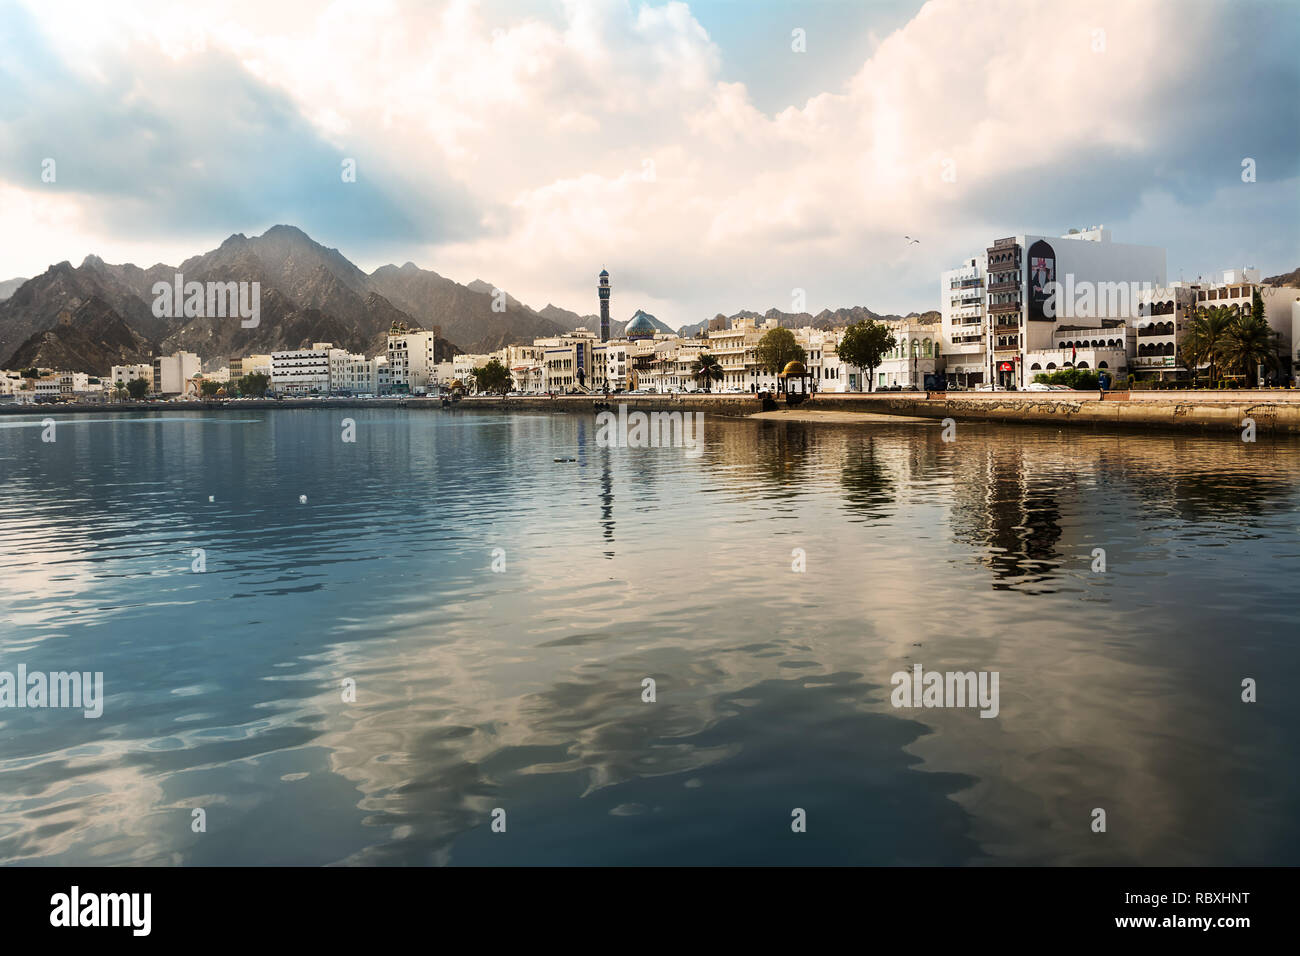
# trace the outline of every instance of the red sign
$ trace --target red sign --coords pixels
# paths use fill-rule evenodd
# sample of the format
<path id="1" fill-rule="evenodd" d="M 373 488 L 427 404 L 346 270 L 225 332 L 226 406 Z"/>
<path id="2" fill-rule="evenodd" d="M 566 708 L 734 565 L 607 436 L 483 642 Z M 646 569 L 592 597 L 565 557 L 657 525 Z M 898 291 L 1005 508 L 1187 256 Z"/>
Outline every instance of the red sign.
<path id="1" fill-rule="evenodd" d="M 999 371 L 1012 371 L 1013 367 L 1012 363 L 1007 362 L 999 363 Z"/>

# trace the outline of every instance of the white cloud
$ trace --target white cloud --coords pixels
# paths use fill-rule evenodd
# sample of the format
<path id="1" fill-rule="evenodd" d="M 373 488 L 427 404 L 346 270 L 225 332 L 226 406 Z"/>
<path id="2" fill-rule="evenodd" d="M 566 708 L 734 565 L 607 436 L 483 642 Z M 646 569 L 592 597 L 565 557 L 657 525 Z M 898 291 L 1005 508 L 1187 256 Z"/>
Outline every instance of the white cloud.
<path id="1" fill-rule="evenodd" d="M 592 311 L 591 276 L 603 263 L 614 273 L 620 315 L 644 301 L 662 302 L 670 322 L 691 322 L 717 311 L 786 303 L 791 286 L 807 288 L 811 308 L 864 303 L 880 309 L 930 306 L 937 273 L 998 235 L 1023 229 L 1064 232 L 1063 209 L 1096 219 L 1089 196 L 1069 197 L 1071 176 L 1098 163 L 1166 160 L 1192 123 L 1178 97 L 1222 35 L 1231 11 L 1217 6 L 1119 0 L 1042 4 L 1026 0 L 934 0 L 891 36 L 862 38 L 871 56 L 843 86 L 773 116 L 755 108 L 744 85 L 722 75 L 720 52 L 684 3 L 636 4 L 565 0 L 560 18 L 497 20 L 468 0 L 434 5 L 348 1 L 321 8 L 308 4 L 135 3 L 92 12 L 55 3 L 50 36 L 93 69 L 97 50 L 143 34 L 172 57 L 219 48 L 287 96 L 320 133 L 393 193 L 436 193 L 454 180 L 482 209 L 479 236 L 408 252 L 410 258 L 457 278 L 488 277 L 525 301 Z M 1105 200 L 1133 207 L 1153 182 L 1112 182 Z M 344 235 L 318 237 L 373 267 Z M 902 234 L 922 235 L 923 246 L 903 247 Z M 1093 50 L 1096 29 L 1105 30 L 1105 52 Z M 1042 220 L 1014 218 L 1039 207 Z"/>

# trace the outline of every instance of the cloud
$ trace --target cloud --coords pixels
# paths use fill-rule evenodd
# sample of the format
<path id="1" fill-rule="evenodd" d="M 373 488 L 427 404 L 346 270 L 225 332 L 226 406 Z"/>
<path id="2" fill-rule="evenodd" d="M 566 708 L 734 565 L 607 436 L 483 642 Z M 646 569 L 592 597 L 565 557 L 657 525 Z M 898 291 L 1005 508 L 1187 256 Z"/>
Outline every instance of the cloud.
<path id="1" fill-rule="evenodd" d="M 1225 214 L 1235 236 L 1253 228 L 1280 270 L 1300 258 L 1294 179 L 1300 178 L 1297 27 L 1282 5 L 1179 4 L 1168 0 L 1038 4 L 1024 0 L 934 0 L 892 34 L 862 37 L 865 60 L 837 87 L 773 114 L 757 108 L 746 85 L 722 70 L 726 56 L 684 3 L 565 1 L 558 11 L 454 1 L 445 3 L 201 4 L 180 8 L 140 2 L 79 18 L 70 6 L 42 7 L 20 66 L 5 69 L 24 105 L 0 115 L 0 177 L 31 194 L 32 164 L 53 131 L 73 160 L 64 189 L 81 203 L 85 226 L 108 238 L 195 225 L 219 235 L 289 220 L 368 267 L 409 258 L 458 278 L 486 277 L 525 301 L 592 311 L 592 277 L 602 264 L 614 273 L 617 315 L 644 304 L 673 324 L 739 308 L 788 307 L 793 288 L 805 289 L 812 309 L 859 303 L 881 310 L 937 307 L 937 274 L 1001 235 L 1106 221 L 1140 227 L 1115 239 L 1169 245 L 1171 261 L 1212 259 Z M 1256 194 L 1235 193 L 1244 155 L 1260 164 Z M 358 183 L 337 182 L 340 156 L 358 157 Z M 14 273 L 32 273 L 17 244 L 0 248 Z M 1140 209 L 1169 223 L 1135 221 Z M 922 236 L 920 246 L 904 246 L 903 233 Z"/>

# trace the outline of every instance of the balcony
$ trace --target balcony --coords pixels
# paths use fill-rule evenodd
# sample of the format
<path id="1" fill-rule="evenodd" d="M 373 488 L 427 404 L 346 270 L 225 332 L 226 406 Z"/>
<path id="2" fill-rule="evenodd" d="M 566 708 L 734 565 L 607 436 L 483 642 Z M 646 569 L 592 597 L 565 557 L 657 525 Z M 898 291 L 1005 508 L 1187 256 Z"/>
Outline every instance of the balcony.
<path id="1" fill-rule="evenodd" d="M 1014 344 L 1002 345 L 997 345 L 993 348 L 995 353 L 1015 352 L 1020 352 L 1020 347 L 1018 343 Z"/>
<path id="2" fill-rule="evenodd" d="M 1018 278 L 1009 280 L 992 283 L 987 287 L 990 293 L 1019 291 L 1021 286 Z"/>
<path id="3" fill-rule="evenodd" d="M 1012 313 L 1018 313 L 1020 309 L 1020 303 L 1015 301 L 1010 302 L 990 303 L 988 307 L 988 312 L 993 315 Z"/>

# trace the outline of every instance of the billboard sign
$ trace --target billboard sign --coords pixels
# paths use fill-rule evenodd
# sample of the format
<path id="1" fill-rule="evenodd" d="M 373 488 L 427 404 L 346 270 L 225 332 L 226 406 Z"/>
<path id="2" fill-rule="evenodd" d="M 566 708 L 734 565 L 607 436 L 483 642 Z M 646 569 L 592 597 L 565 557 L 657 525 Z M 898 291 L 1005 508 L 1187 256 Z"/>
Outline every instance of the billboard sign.
<path id="1" fill-rule="evenodd" d="M 1028 317 L 1029 321 L 1054 321 L 1060 304 L 1053 302 L 1050 309 L 1044 307 L 1052 295 L 1053 284 L 1057 281 L 1055 253 L 1050 244 L 1043 240 L 1038 240 L 1028 249 L 1029 285 Z"/>

